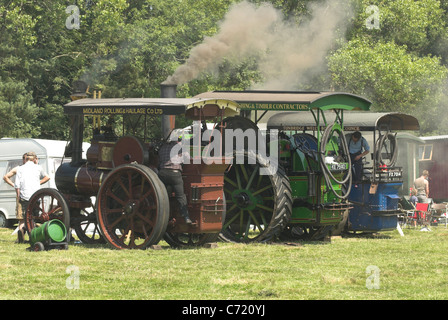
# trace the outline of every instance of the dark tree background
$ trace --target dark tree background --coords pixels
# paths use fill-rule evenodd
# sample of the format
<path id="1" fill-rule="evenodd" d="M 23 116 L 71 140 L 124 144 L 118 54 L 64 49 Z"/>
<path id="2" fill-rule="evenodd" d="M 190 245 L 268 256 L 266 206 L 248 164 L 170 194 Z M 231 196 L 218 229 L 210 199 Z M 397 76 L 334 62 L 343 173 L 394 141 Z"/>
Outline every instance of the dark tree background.
<path id="1" fill-rule="evenodd" d="M 188 59 L 190 50 L 219 31 L 221 21 L 232 4 L 240 2 L 233 0 L 155 0 L 148 1 L 102 0 L 71 1 L 52 0 L 0 0 L 0 137 L 34 137 L 65 140 L 68 136 L 68 120 L 62 112 L 62 105 L 70 100 L 71 85 L 76 80 L 84 80 L 92 87 L 101 87 L 104 97 L 158 97 L 160 84 Z M 447 99 L 448 29 L 447 25 L 448 1 L 424 0 L 346 0 L 352 9 L 347 29 L 340 33 L 327 53 L 321 73 L 316 73 L 305 82 L 298 83 L 295 89 L 332 90 L 346 91 L 363 95 L 372 100 L 374 110 L 407 112 L 417 116 L 422 124 L 421 134 L 447 134 Z M 206 90 L 221 89 L 245 89 L 262 80 L 264 75 L 259 71 L 257 54 L 243 60 L 226 57 L 217 63 L 213 71 L 203 72 L 198 78 L 179 86 L 179 96 L 191 96 Z M 326 2 L 318 0 L 274 0 L 268 1 L 252 0 L 254 4 L 270 3 L 281 12 L 288 23 L 299 26 L 312 16 L 309 4 L 327 6 Z M 79 11 L 79 25 L 74 18 L 75 12 L 68 6 L 75 6 Z"/>

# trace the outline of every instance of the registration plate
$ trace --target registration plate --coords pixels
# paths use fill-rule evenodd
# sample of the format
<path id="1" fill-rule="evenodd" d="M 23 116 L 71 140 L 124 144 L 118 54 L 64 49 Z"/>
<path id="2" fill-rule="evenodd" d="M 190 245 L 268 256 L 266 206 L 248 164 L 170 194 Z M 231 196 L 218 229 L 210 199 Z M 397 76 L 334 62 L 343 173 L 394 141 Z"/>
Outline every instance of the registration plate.
<path id="1" fill-rule="evenodd" d="M 328 164 L 330 165 L 330 169 L 333 170 L 346 170 L 347 166 L 347 164 L 345 163 L 330 163 L 332 164 Z"/>
<path id="2" fill-rule="evenodd" d="M 388 177 L 394 178 L 395 177 L 402 177 L 402 172 L 400 171 L 389 171 L 388 173 Z"/>

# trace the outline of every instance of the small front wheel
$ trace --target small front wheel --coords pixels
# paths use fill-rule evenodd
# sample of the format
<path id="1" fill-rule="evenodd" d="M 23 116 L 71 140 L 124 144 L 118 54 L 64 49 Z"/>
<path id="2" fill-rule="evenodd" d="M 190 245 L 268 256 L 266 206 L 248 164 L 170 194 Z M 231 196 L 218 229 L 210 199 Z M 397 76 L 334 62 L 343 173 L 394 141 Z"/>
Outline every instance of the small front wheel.
<path id="1" fill-rule="evenodd" d="M 32 246 L 33 251 L 37 252 L 40 251 L 44 251 L 45 249 L 44 244 L 40 242 L 36 242 L 33 246 L 33 248 Z"/>

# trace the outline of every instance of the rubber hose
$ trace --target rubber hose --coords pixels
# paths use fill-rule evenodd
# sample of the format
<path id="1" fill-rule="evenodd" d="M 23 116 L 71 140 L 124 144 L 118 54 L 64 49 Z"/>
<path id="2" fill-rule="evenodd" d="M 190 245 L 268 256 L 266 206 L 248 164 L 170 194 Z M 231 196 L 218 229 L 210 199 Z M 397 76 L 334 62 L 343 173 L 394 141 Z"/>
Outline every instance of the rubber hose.
<path id="1" fill-rule="evenodd" d="M 398 151 L 396 138 L 396 134 L 391 133 L 387 133 L 379 138 L 377 142 L 376 149 L 376 153 L 375 158 L 378 164 L 382 165 L 386 165 L 389 167 L 393 167 L 396 162 L 398 154 Z M 392 153 L 392 155 L 388 165 L 383 160 L 381 151 L 383 147 L 387 140 L 389 139 Z"/>
<path id="2" fill-rule="evenodd" d="M 335 178 L 331 171 L 328 168 L 325 163 L 325 151 L 330 135 L 333 130 L 334 126 L 328 126 L 323 133 L 321 141 L 323 142 L 320 147 L 320 151 L 321 163 L 322 171 L 328 175 L 332 180 L 339 184 L 346 184 L 351 177 L 351 160 L 348 155 L 349 167 L 349 174 L 341 181 Z M 349 151 L 347 143 L 344 134 L 343 129 L 339 130 L 335 130 L 339 133 L 339 138 L 342 143 L 343 150 L 344 154 L 349 155 Z"/>
<path id="3" fill-rule="evenodd" d="M 320 145 L 321 168 L 323 172 L 324 178 L 328 187 L 332 190 L 333 194 L 340 199 L 345 199 L 348 197 L 351 187 L 352 183 L 351 164 L 351 160 L 349 155 L 349 151 L 347 143 L 343 129 L 337 130 L 339 138 L 342 143 L 342 146 L 344 154 L 348 155 L 348 161 L 349 163 L 347 176 L 341 181 L 337 180 L 328 168 L 325 163 L 325 150 L 331 133 L 332 133 L 334 126 L 328 126 L 323 133 L 321 141 L 325 142 Z M 347 183 L 349 183 L 345 194 L 339 195 L 334 189 L 332 185 L 331 180 L 332 180 L 341 185 Z"/>

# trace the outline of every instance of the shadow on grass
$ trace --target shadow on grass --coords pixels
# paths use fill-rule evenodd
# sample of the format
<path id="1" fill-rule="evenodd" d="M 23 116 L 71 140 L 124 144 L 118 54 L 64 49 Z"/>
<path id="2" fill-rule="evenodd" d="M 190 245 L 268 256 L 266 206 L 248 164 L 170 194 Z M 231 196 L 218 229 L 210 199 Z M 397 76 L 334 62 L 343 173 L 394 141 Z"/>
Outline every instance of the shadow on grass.
<path id="1" fill-rule="evenodd" d="M 279 239 L 267 242 L 254 242 L 244 243 L 234 242 L 234 244 L 239 245 L 248 245 L 246 246 L 255 245 L 271 245 L 289 247 L 302 247 L 305 245 L 321 246 L 326 245 L 331 245 L 331 237 L 326 237 L 325 239 L 317 240 L 289 239 Z M 206 243 L 199 245 L 192 245 L 188 244 L 177 246 L 172 246 L 163 240 L 159 244 L 150 246 L 146 248 L 137 250 L 165 250 L 169 249 L 176 250 L 186 250 L 209 249 L 219 248 L 220 244 L 231 244 L 231 242 L 223 241 L 218 239 L 214 242 Z M 70 246 L 89 249 L 93 249 L 98 248 L 102 249 L 119 250 L 113 247 L 107 243 L 103 244 L 94 244 L 84 243 L 76 239 L 68 244 Z"/>
<path id="2" fill-rule="evenodd" d="M 375 232 L 348 232 L 350 233 L 345 233 L 341 234 L 341 237 L 344 238 L 353 238 L 372 239 L 389 239 L 393 238 L 389 235 L 386 235 L 381 233 Z"/>

